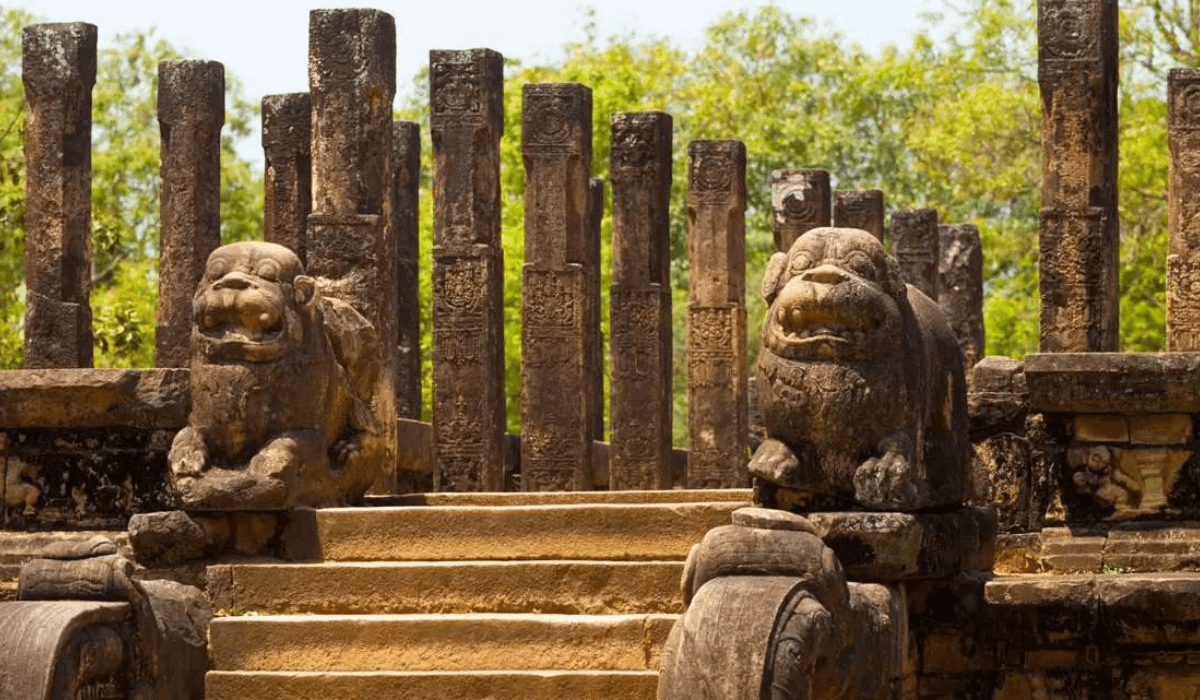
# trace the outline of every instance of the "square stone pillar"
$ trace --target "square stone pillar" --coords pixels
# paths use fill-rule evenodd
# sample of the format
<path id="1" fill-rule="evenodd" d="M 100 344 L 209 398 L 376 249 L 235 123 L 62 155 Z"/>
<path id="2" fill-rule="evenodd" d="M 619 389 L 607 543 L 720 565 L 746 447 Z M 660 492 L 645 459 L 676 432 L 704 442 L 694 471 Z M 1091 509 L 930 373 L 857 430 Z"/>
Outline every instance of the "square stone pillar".
<path id="1" fill-rule="evenodd" d="M 771 173 L 770 180 L 773 211 L 773 233 L 776 251 L 787 252 L 795 240 L 810 229 L 831 226 L 831 191 L 829 172 L 822 170 L 778 170 Z"/>
<path id="2" fill-rule="evenodd" d="M 687 488 L 727 488 L 748 486 L 748 372 L 746 348 L 747 331 L 744 301 L 745 277 L 745 145 L 738 141 L 695 141 L 689 144 L 688 229 L 689 296 L 687 349 L 690 444 L 687 474 Z"/>
<path id="3" fill-rule="evenodd" d="M 397 241 L 398 317 L 396 344 L 396 407 L 398 417 L 417 420 L 421 418 L 422 402 L 420 304 L 418 267 L 419 248 L 420 127 L 416 122 L 398 121 L 393 124 L 393 155 L 390 198 L 386 204 Z"/>
<path id="4" fill-rule="evenodd" d="M 312 161 L 311 157 L 312 105 L 309 92 L 265 96 L 262 100 L 262 143 L 264 151 L 264 240 L 286 246 L 297 254 L 306 263 L 306 228 L 312 202 Z"/>
<path id="5" fill-rule="evenodd" d="M 672 119 L 667 113 L 651 112 L 613 115 L 610 169 L 613 186 L 613 263 L 610 309 L 610 342 L 612 373 L 610 393 L 611 446 L 609 472 L 610 490 L 665 489 L 672 487 L 672 329 L 670 272 L 670 199 L 672 175 Z"/>
<path id="6" fill-rule="evenodd" d="M 929 208 L 897 211 L 893 213 L 890 227 L 891 251 L 899 263 L 905 281 L 920 290 L 931 299 L 936 301 L 938 292 L 939 241 L 938 218 L 936 210 Z"/>
<path id="7" fill-rule="evenodd" d="M 592 487 L 591 461 L 595 403 L 594 344 L 600 340 L 594 335 L 596 308 L 592 302 L 593 278 L 599 273 L 592 244 L 594 200 L 589 180 L 592 129 L 590 88 L 576 84 L 532 84 L 523 86 L 522 145 L 526 173 L 525 262 L 523 269 L 522 371 L 523 385 L 521 451 L 522 488 L 527 491 L 586 490 Z"/>
<path id="8" fill-rule="evenodd" d="M 92 89 L 96 78 L 97 28 L 89 23 L 31 25 L 22 34 L 22 77 L 28 109 L 25 150 L 26 173 L 25 264 L 27 293 L 24 338 L 24 365 L 28 368 L 92 367 L 93 341 L 90 304 L 91 256 L 90 233 L 91 209 L 91 131 Z"/>
<path id="9" fill-rule="evenodd" d="M 977 227 L 973 224 L 939 225 L 938 304 L 952 329 L 963 352 L 965 373 L 969 391 L 973 386 L 975 364 L 984 357 L 985 335 L 983 312 L 983 264 L 982 247 Z"/>
<path id="10" fill-rule="evenodd" d="M 371 395 L 371 406 L 382 440 L 381 466 L 388 472 L 376 483 L 375 492 L 395 489 L 396 417 L 395 398 L 398 297 L 396 232 L 384 208 L 389 195 L 394 158 L 392 109 L 396 74 L 396 31 L 393 16 L 377 10 L 340 9 L 311 11 L 309 29 L 309 89 L 312 107 L 312 209 L 307 221 L 306 260 L 308 273 L 317 279 L 322 294 L 335 297 L 355 308 L 374 325 L 379 338 L 380 372 Z"/>
<path id="11" fill-rule="evenodd" d="M 433 154 L 434 241 L 433 262 L 433 418 L 435 458 L 434 485 L 440 491 L 500 491 L 505 487 L 505 437 L 503 259 L 500 237 L 499 143 L 503 132 L 503 60 L 501 54 L 484 48 L 464 51 L 434 51 L 430 52 L 431 126 Z"/>
<path id="12" fill-rule="evenodd" d="M 1168 194 L 1169 216 L 1169 254 L 1167 260 L 1167 294 L 1166 299 L 1167 351 L 1200 352 L 1200 69 L 1174 69 L 1169 73 L 1168 94 L 1168 140 L 1170 152 Z"/>
<path id="13" fill-rule="evenodd" d="M 156 335 L 156 367 L 187 367 L 191 356 L 192 300 L 210 253 L 220 245 L 220 134 L 224 121 L 224 69 L 220 62 L 195 60 L 172 60 L 159 63 L 158 111 L 161 139 L 161 162 L 159 295 Z"/>
<path id="14" fill-rule="evenodd" d="M 1040 238 L 1040 348 L 1042 352 L 1117 351 L 1119 342 L 1118 289 L 1119 222 L 1117 204 L 1118 135 L 1118 4 L 1116 0 L 1040 0 L 1038 4 L 1039 64 L 1038 74 L 1042 100 L 1042 206 Z"/>
<path id="15" fill-rule="evenodd" d="M 882 242 L 885 234 L 885 210 L 884 195 L 881 190 L 865 190 L 861 191 L 839 191 L 834 193 L 833 221 L 836 227 L 856 228 L 869 231 Z"/>

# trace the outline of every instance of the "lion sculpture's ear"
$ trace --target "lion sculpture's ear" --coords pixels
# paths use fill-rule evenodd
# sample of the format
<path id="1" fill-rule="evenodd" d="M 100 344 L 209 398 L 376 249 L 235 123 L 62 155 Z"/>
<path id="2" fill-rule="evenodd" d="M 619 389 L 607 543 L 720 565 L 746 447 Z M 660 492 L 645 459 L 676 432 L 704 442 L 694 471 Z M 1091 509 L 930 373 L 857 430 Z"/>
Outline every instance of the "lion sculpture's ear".
<path id="1" fill-rule="evenodd" d="M 787 267 L 788 257 L 787 253 L 777 252 L 771 256 L 765 271 L 762 283 L 762 293 L 768 305 L 772 303 L 777 295 L 784 281 L 783 277 Z"/>
<path id="2" fill-rule="evenodd" d="M 294 295 L 296 304 L 300 307 L 308 307 L 313 303 L 316 297 L 316 283 L 314 278 L 306 275 L 298 275 L 293 279 Z"/>

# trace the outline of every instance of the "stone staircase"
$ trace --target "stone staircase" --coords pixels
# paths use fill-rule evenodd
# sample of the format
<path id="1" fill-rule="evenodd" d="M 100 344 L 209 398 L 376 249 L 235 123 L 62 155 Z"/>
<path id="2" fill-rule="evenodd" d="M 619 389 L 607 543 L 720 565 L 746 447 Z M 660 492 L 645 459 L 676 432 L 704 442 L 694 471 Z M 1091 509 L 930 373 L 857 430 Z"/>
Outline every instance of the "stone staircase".
<path id="1" fill-rule="evenodd" d="M 730 522 L 730 512 L 750 502 L 749 490 L 546 494 L 437 494 L 380 501 L 378 507 L 308 511 L 297 516 L 284 537 L 290 553 L 306 562 L 226 563 L 208 568 L 208 589 L 215 608 L 226 612 L 211 625 L 207 700 L 309 699 L 504 700 L 572 699 L 653 700 L 660 651 L 682 607 L 679 585 L 685 555 L 709 528 Z"/>

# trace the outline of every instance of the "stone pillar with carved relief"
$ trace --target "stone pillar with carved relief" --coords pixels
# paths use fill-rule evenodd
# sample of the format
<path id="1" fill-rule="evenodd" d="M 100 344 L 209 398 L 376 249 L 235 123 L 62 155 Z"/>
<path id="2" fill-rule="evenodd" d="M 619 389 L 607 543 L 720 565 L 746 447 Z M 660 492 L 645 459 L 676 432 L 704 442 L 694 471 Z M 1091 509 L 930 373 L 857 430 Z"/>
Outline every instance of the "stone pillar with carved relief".
<path id="1" fill-rule="evenodd" d="M 440 491 L 497 491 L 505 489 L 505 439 L 503 255 L 500 243 L 500 141 L 503 131 L 503 57 L 493 50 L 435 50 L 430 52 L 430 124 L 433 152 L 433 369 L 434 487 Z"/>
<path id="2" fill-rule="evenodd" d="M 937 300 L 937 288 L 939 257 L 939 240 L 938 217 L 936 210 L 929 208 L 896 211 L 892 215 L 890 231 L 891 251 L 899 263 L 904 280 L 921 291 L 932 300 Z"/>
<path id="3" fill-rule="evenodd" d="M 393 150 L 390 198 L 385 206 L 397 239 L 398 320 L 395 350 L 396 362 L 396 408 L 398 417 L 420 420 L 422 410 L 420 304 L 418 267 L 419 253 L 420 127 L 416 122 L 398 121 L 393 123 Z"/>
<path id="4" fill-rule="evenodd" d="M 1168 141 L 1170 153 L 1168 189 L 1169 219 L 1169 242 L 1167 266 L 1166 322 L 1168 351 L 1200 351 L 1200 69 L 1174 69 L 1169 72 L 1168 89 Z"/>
<path id="5" fill-rule="evenodd" d="M 829 226 L 831 222 L 831 193 L 829 172 L 822 170 L 778 170 L 771 173 L 769 182 L 771 190 L 773 213 L 773 234 L 776 251 L 787 252 L 795 240 L 810 229 Z"/>
<path id="6" fill-rule="evenodd" d="M 881 190 L 852 190 L 834 192 L 833 219 L 835 227 L 856 228 L 869 231 L 883 242 L 885 231 L 885 216 L 884 195 Z"/>
<path id="7" fill-rule="evenodd" d="M 601 379 L 592 372 L 595 306 L 592 300 L 592 279 L 598 272 L 591 244 L 593 201 L 589 176 L 591 159 L 592 109 L 590 88 L 577 84 L 526 84 L 523 92 L 522 147 L 526 173 L 525 262 L 523 270 L 521 482 L 525 491 L 586 490 L 592 487 L 591 460 L 595 403 L 594 383 Z"/>
<path id="8" fill-rule="evenodd" d="M 671 488 L 672 484 L 671 454 L 672 440 L 672 326 L 670 276 L 670 198 L 672 175 L 673 132 L 671 115 L 659 112 L 617 114 L 613 116 L 610 170 L 613 186 L 613 268 L 611 292 L 611 417 L 610 490 Z"/>
<path id="9" fill-rule="evenodd" d="M 748 374 L 746 349 L 747 327 L 745 304 L 745 177 L 746 151 L 743 142 L 729 141 L 694 141 L 689 146 L 687 255 L 689 267 L 689 290 L 687 350 L 690 446 L 686 483 L 689 488 L 739 488 L 748 484 L 748 421 L 747 396 Z"/>
<path id="10" fill-rule="evenodd" d="M 96 78 L 97 28 L 89 23 L 31 25 L 24 29 L 22 39 L 22 77 L 28 109 L 25 146 L 26 182 L 25 248 L 26 292 L 24 366 L 29 368 L 90 367 L 93 362 L 93 342 L 89 296 L 91 275 L 91 129 L 92 89 Z"/>
<path id="11" fill-rule="evenodd" d="M 377 10 L 338 9 L 311 11 L 309 34 L 309 81 L 312 109 L 312 210 L 307 219 L 306 258 L 308 274 L 316 278 L 323 294 L 349 304 L 374 325 L 379 341 L 379 377 L 371 393 L 371 406 L 382 448 L 381 462 L 389 473 L 381 477 L 374 489 L 390 492 L 394 487 L 396 417 L 395 400 L 395 353 L 390 350 L 397 333 L 398 299 L 396 232 L 385 214 L 392 164 L 392 106 L 395 89 L 396 28 L 393 16 Z"/>
<path id="12" fill-rule="evenodd" d="M 1042 204 L 1040 235 L 1040 348 L 1042 352 L 1114 351 L 1118 349 L 1118 281 L 1119 225 L 1117 205 L 1118 135 L 1118 0 L 1040 0 L 1038 4 L 1038 75 L 1042 101 Z"/>

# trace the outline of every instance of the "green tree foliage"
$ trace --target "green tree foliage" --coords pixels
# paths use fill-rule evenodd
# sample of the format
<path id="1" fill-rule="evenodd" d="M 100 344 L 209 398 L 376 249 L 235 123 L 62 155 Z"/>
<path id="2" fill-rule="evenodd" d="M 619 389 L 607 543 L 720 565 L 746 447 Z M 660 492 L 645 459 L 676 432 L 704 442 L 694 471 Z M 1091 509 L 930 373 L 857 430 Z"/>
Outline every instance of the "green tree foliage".
<path id="1" fill-rule="evenodd" d="M 99 51 L 96 83 L 93 90 L 92 219 L 93 268 L 91 302 L 94 320 L 96 366 L 152 366 L 158 290 L 157 265 L 159 222 L 159 131 L 156 108 L 158 62 L 184 56 L 150 31 L 120 35 Z M 24 123 L 26 115 L 21 78 L 21 29 L 37 20 L 27 13 L 0 7 L 0 145 L 0 368 L 21 366 L 20 326 L 23 320 Z M 257 106 L 242 98 L 240 83 L 227 72 L 226 124 L 222 140 L 222 236 L 225 241 L 261 237 L 262 197 L 261 174 L 235 151 L 237 140 L 249 137 Z"/>

